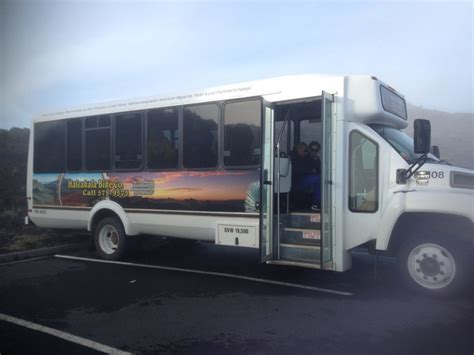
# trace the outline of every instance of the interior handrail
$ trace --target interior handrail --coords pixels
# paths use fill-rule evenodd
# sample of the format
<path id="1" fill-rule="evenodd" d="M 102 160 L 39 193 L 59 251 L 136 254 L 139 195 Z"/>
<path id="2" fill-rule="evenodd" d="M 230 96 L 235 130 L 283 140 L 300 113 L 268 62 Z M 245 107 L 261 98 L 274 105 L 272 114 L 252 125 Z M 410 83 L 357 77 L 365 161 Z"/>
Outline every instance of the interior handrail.
<path id="1" fill-rule="evenodd" d="M 284 120 L 283 125 L 280 130 L 276 144 L 276 147 L 279 147 L 282 136 L 285 129 L 287 125 L 289 117 L 290 111 L 290 109 L 288 109 L 287 113 Z"/>

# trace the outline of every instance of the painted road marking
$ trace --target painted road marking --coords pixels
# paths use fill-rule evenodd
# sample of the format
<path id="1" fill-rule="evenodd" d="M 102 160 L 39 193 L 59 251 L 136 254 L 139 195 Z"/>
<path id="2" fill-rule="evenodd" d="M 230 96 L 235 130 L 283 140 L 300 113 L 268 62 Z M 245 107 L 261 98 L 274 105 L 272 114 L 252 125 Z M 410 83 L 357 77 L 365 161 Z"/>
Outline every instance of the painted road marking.
<path id="1" fill-rule="evenodd" d="M 2 263 L 0 263 L 0 266 L 16 264 L 21 263 L 32 261 L 39 260 L 51 257 L 49 256 L 44 256 L 40 257 L 36 257 L 22 260 L 10 262 Z"/>
<path id="2" fill-rule="evenodd" d="M 131 266 L 154 269 L 184 272 L 198 274 L 208 275 L 231 278 L 240 279 L 250 281 L 270 284 L 289 287 L 321 292 L 345 296 L 352 296 L 354 293 L 329 289 L 310 286 L 277 281 L 246 276 L 234 274 L 217 272 L 199 270 L 182 268 L 164 266 L 125 262 L 104 260 L 100 259 L 61 255 L 58 254 L 54 257 L 65 259 L 103 263 L 127 266 Z"/>
<path id="3" fill-rule="evenodd" d="M 35 323 L 11 316 L 0 313 L 0 320 L 1 320 L 21 326 L 51 335 L 78 344 L 101 352 L 110 354 L 127 355 L 131 355 L 132 353 L 127 352 L 104 345 L 84 338 L 67 333 L 48 327 Z"/>

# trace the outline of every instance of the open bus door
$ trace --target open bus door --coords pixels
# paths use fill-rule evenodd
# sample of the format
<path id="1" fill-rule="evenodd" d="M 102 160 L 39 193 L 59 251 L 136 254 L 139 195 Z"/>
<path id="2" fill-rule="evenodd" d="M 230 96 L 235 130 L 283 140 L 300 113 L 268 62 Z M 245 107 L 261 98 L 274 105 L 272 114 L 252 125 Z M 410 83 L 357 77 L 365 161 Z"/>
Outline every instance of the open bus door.
<path id="1" fill-rule="evenodd" d="M 274 155 L 274 109 L 268 104 L 264 102 L 263 107 L 261 148 L 262 147 L 261 157 L 260 196 L 260 239 L 261 261 L 265 262 L 273 259 L 273 223 L 274 219 L 273 215 L 274 173 L 273 175 Z"/>
<path id="2" fill-rule="evenodd" d="M 333 232 L 333 200 L 332 198 L 334 185 L 333 184 L 333 164 L 332 160 L 333 154 L 333 111 L 334 95 L 327 93 L 323 91 L 321 99 L 321 118 L 323 126 L 322 143 L 322 151 L 323 155 L 321 161 L 322 162 L 321 177 L 322 181 L 321 186 L 322 191 L 321 212 L 321 232 L 322 236 L 321 241 L 321 267 L 324 269 L 332 269 L 332 254 Z"/>
<path id="3" fill-rule="evenodd" d="M 327 269 L 332 269 L 333 215 L 333 185 L 332 181 L 333 171 L 332 159 L 333 155 L 333 95 L 323 92 L 320 98 L 321 102 L 321 111 L 315 114 L 320 115 L 322 123 L 323 148 L 321 176 L 322 202 L 321 211 L 287 211 L 286 213 L 279 208 L 279 199 L 280 175 L 274 172 L 279 170 L 280 160 L 275 158 L 279 156 L 278 147 L 278 138 L 280 134 L 275 133 L 275 112 L 273 106 L 263 103 L 262 134 L 260 208 L 260 239 L 261 261 L 273 264 L 291 265 Z"/>

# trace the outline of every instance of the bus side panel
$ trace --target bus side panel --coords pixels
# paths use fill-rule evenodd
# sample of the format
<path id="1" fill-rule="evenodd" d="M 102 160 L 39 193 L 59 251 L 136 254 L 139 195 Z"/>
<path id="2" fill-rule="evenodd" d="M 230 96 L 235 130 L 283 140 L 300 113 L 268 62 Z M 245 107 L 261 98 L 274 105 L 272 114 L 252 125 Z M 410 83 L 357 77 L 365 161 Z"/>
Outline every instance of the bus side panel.
<path id="1" fill-rule="evenodd" d="M 141 234 L 160 235 L 179 238 L 209 241 L 215 242 L 217 229 L 218 224 L 242 226 L 253 226 L 258 227 L 258 215 L 251 217 L 234 217 L 230 215 L 198 215 L 168 214 L 144 212 L 128 212 L 127 214 L 131 225 L 134 230 Z"/>
<path id="2" fill-rule="evenodd" d="M 29 215 L 30 219 L 39 227 L 47 228 L 70 229 L 77 229 L 86 230 L 88 224 L 90 213 L 88 209 L 83 210 L 67 209 L 36 208 L 33 208 L 33 210 Z"/>

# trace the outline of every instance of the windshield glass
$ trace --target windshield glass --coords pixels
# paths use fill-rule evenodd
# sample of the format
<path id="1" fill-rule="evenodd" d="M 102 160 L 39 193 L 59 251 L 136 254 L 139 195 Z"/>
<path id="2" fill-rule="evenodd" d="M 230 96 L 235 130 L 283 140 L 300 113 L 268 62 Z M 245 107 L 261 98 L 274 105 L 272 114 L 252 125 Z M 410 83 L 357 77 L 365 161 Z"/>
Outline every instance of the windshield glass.
<path id="1" fill-rule="evenodd" d="M 411 163 L 418 159 L 422 154 L 414 153 L 414 146 L 413 139 L 403 132 L 398 129 L 392 127 L 379 125 L 371 125 L 372 130 L 373 129 L 385 139 L 406 161 Z M 440 162 L 433 154 L 428 154 L 428 159 L 433 161 Z"/>

